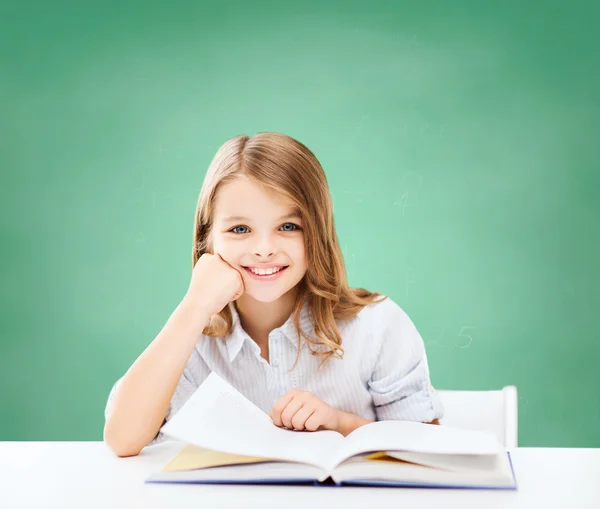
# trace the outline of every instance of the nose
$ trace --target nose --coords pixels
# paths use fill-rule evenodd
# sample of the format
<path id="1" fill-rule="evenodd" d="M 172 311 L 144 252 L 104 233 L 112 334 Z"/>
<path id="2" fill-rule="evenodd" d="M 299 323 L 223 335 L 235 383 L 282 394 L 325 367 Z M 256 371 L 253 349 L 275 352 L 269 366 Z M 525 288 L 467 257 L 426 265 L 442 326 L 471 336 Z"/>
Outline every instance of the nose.
<path id="1" fill-rule="evenodd" d="M 257 241 L 253 247 L 253 254 L 260 258 L 269 258 L 273 256 L 276 252 L 276 248 L 273 240 L 271 236 L 267 235 L 262 236 L 257 238 Z"/>

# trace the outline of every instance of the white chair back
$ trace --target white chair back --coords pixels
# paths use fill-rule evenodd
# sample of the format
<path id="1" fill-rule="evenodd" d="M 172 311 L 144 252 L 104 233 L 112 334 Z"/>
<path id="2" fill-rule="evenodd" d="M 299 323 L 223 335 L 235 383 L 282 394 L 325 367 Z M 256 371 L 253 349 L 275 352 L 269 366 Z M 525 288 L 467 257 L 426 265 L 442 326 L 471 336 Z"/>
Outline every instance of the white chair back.
<path id="1" fill-rule="evenodd" d="M 440 420 L 440 424 L 468 429 L 490 431 L 496 435 L 499 442 L 508 448 L 514 448 L 518 446 L 518 405 L 517 390 L 515 386 L 506 386 L 501 390 L 479 391 L 453 390 L 436 390 L 440 397 L 444 406 L 444 415 Z"/>

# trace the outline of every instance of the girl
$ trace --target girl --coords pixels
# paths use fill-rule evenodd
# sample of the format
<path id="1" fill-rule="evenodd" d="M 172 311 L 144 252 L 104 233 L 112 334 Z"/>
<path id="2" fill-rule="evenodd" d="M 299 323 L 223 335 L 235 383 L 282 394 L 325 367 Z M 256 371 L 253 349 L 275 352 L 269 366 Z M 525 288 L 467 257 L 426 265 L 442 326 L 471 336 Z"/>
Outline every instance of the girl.
<path id="1" fill-rule="evenodd" d="M 210 165 L 199 196 L 195 218 L 192 257 L 192 278 L 186 294 L 159 334 L 112 389 L 105 410 L 104 442 L 119 456 L 137 455 L 145 446 L 165 440 L 158 429 L 173 416 L 213 370 L 271 416 L 275 425 L 297 430 L 333 429 L 345 435 L 370 421 L 387 419 L 410 420 L 437 424 L 442 414 L 442 406 L 430 383 L 428 366 L 423 341 L 407 314 L 389 298 L 365 290 L 348 288 L 344 263 L 334 225 L 332 201 L 324 171 L 313 153 L 299 141 L 276 132 L 231 138 L 220 147 Z"/>

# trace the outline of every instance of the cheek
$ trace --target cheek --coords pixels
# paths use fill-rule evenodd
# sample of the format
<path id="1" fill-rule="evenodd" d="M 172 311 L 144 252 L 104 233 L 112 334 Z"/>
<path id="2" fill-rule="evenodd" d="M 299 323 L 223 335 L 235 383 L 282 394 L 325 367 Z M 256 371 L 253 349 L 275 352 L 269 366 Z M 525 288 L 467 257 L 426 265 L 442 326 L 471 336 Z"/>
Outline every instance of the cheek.
<path id="1" fill-rule="evenodd" d="M 236 265 L 239 261 L 243 253 L 243 248 L 241 242 L 232 242 L 225 239 L 218 237 L 214 238 L 213 248 L 214 248 L 213 252 L 218 254 L 226 261 L 231 265 Z"/>
<path id="2" fill-rule="evenodd" d="M 288 253 L 292 258 L 294 262 L 298 265 L 303 266 L 306 264 L 306 258 L 305 247 L 303 239 L 302 239 L 290 246 Z"/>

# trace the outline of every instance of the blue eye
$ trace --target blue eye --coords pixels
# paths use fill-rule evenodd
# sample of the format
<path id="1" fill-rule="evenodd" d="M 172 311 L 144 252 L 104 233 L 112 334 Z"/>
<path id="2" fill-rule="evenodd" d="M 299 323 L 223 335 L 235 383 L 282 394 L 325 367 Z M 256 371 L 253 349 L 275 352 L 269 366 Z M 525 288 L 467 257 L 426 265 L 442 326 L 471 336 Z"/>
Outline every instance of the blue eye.
<path id="1" fill-rule="evenodd" d="M 229 231 L 235 234 L 240 235 L 248 233 L 250 231 L 248 227 L 242 225 L 238 225 L 238 226 L 231 228 Z M 285 223 L 279 228 L 286 232 L 290 232 L 300 230 L 299 226 L 293 223 Z"/>
<path id="2" fill-rule="evenodd" d="M 299 229 L 299 226 L 293 223 L 286 223 L 282 225 L 282 228 L 284 228 L 284 231 L 288 231 L 289 232 Z M 288 227 L 286 226 L 293 227 L 290 229 L 284 227 Z"/>

